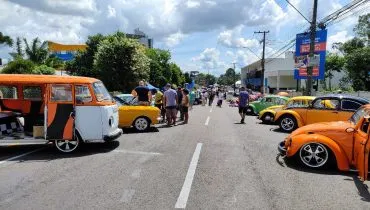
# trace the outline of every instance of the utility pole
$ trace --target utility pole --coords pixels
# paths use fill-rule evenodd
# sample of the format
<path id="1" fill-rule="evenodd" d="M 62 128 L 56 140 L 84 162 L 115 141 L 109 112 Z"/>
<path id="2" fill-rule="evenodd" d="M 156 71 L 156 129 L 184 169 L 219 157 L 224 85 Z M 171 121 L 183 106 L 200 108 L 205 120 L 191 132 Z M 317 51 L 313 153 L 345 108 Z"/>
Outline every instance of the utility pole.
<path id="1" fill-rule="evenodd" d="M 318 0 L 314 0 L 313 13 L 310 30 L 310 50 L 309 57 L 311 61 L 314 57 L 315 46 L 316 28 L 317 10 Z M 308 75 L 306 88 L 307 96 L 312 96 L 312 81 L 313 65 L 308 65 L 307 70 L 307 75 Z"/>
<path id="2" fill-rule="evenodd" d="M 263 49 L 261 63 L 262 70 L 261 73 L 261 91 L 264 95 L 265 90 L 264 85 L 264 80 L 265 64 L 265 46 L 266 38 L 266 34 L 270 32 L 268 31 L 257 31 L 259 32 L 253 32 L 256 33 L 260 34 L 263 33 Z"/>
<path id="3" fill-rule="evenodd" d="M 236 83 L 235 85 L 236 81 L 235 82 L 236 73 L 235 64 L 237 63 L 233 62 L 232 64 L 233 64 L 234 73 L 233 77 L 234 89 L 234 95 L 236 91 Z"/>

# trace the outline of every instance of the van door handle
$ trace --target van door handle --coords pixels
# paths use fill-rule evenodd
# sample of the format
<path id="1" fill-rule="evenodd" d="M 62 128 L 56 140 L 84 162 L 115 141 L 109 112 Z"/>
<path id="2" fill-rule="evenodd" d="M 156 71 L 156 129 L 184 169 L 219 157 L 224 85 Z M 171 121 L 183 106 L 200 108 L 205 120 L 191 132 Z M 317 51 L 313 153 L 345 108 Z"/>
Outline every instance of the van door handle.
<path id="1" fill-rule="evenodd" d="M 336 111 L 331 112 L 337 114 L 340 112 Z"/>

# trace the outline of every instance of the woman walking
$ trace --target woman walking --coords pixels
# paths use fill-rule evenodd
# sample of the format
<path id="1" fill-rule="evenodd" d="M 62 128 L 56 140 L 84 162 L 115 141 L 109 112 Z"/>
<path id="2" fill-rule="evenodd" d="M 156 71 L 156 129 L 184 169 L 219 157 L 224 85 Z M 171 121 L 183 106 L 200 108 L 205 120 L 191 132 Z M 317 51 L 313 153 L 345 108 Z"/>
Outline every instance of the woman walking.
<path id="1" fill-rule="evenodd" d="M 182 104 L 184 116 L 185 117 L 184 124 L 187 124 L 188 123 L 189 115 L 188 113 L 190 104 L 189 91 L 188 89 L 184 89 L 183 91 L 183 95 Z"/>

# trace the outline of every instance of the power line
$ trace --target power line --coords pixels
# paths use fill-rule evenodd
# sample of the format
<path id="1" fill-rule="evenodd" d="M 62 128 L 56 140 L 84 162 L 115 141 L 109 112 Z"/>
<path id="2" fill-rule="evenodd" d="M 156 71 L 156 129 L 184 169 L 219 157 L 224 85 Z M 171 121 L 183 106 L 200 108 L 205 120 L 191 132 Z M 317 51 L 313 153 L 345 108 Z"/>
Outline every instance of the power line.
<path id="1" fill-rule="evenodd" d="M 287 0 L 285 0 L 288 4 L 294 8 L 306 21 L 311 24 L 311 23 L 298 9 L 292 4 Z"/>

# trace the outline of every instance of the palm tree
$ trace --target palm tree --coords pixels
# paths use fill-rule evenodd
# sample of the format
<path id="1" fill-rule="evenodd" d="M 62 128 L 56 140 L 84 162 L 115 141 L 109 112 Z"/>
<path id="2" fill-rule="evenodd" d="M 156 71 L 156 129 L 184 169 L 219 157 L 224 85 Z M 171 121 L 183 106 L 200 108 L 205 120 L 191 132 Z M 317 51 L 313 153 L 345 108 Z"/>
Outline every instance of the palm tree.
<path id="1" fill-rule="evenodd" d="M 13 45 L 13 41 L 10 37 L 5 35 L 1 32 L 0 33 L 0 44 L 5 44 L 11 47 Z"/>
<path id="2" fill-rule="evenodd" d="M 48 42 L 43 42 L 42 44 L 38 38 L 33 39 L 31 48 L 30 45 L 28 43 L 27 39 L 24 38 L 25 48 L 25 52 L 27 56 L 29 59 L 30 60 L 37 64 L 41 64 L 44 63 L 48 56 L 47 43 Z"/>

